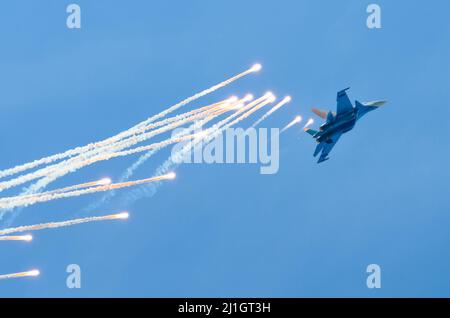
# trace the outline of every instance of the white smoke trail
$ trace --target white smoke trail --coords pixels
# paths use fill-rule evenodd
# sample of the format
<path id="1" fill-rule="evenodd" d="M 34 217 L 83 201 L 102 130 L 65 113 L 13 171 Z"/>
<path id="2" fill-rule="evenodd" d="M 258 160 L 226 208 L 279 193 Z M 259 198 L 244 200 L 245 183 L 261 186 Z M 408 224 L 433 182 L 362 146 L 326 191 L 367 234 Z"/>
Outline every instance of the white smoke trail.
<path id="1" fill-rule="evenodd" d="M 288 103 L 291 101 L 291 97 L 289 96 L 287 96 L 279 103 L 272 108 L 255 122 L 251 127 L 253 128 L 260 124 L 260 123 L 266 119 L 272 114 L 280 108 L 287 103 Z"/>
<path id="2" fill-rule="evenodd" d="M 274 101 L 274 97 L 272 93 L 267 93 L 262 97 L 247 105 L 241 108 L 236 112 L 207 130 L 201 135 L 203 137 L 196 138 L 187 144 L 181 149 L 173 154 L 162 164 L 157 168 L 154 174 L 157 175 L 163 175 L 176 168 L 181 163 L 183 158 L 193 150 L 200 142 L 209 142 L 215 138 L 225 130 L 243 120 L 262 107 Z M 146 196 L 153 196 L 156 192 L 161 182 L 154 182 L 145 187 L 138 188 L 127 193 L 121 203 L 125 205 L 129 205 L 140 198 Z M 231 120 L 241 113 L 242 115 L 232 121 Z"/>
<path id="3" fill-rule="evenodd" d="M 85 189 L 53 194 L 28 197 L 20 200 L 8 201 L 0 203 L 0 208 L 9 209 L 16 207 L 23 206 L 29 206 L 38 203 L 56 200 L 59 199 L 79 196 L 89 194 L 117 189 L 134 186 L 146 183 L 172 179 L 176 176 L 172 173 L 163 175 L 134 181 L 118 183 L 102 186 L 93 187 Z"/>
<path id="4" fill-rule="evenodd" d="M 71 226 L 85 223 L 102 221 L 111 220 L 123 219 L 127 219 L 129 216 L 128 212 L 123 212 L 104 216 L 98 216 L 75 219 L 66 221 L 56 222 L 43 223 L 34 225 L 30 225 L 22 226 L 0 230 L 0 235 L 7 235 L 12 233 L 23 232 L 35 231 L 40 230 L 57 228 Z"/>
<path id="5" fill-rule="evenodd" d="M 221 106 L 230 104 L 235 102 L 237 98 L 233 97 L 226 100 L 207 106 L 201 108 L 195 109 L 189 112 L 181 114 L 171 118 L 167 119 L 163 122 L 167 122 L 174 121 L 205 111 Z M 44 178 L 36 184 L 34 184 L 27 189 L 21 193 L 21 196 L 30 196 L 40 192 L 44 188 L 53 181 L 57 179 L 57 176 L 51 176 L 48 178 Z M 2 220 L 6 213 L 12 212 L 12 209 L 0 209 L 0 220 Z M 20 212 L 20 209 L 15 211 L 15 214 L 12 215 L 6 224 L 11 224 L 14 219 L 14 216 Z M 57 191 L 68 190 L 66 189 L 58 189 Z M 157 126 L 156 125 L 161 122 L 158 122 L 153 125 Z"/>
<path id="6" fill-rule="evenodd" d="M 83 161 L 77 158 L 73 158 L 72 164 L 67 164 L 61 168 L 56 169 L 54 173 L 46 175 L 40 172 L 28 177 L 36 180 L 36 174 L 40 174 L 44 177 L 36 183 L 29 187 L 24 195 L 35 193 L 46 187 L 50 183 L 59 178 L 69 173 L 74 172 L 79 169 L 100 161 L 107 160 L 114 157 L 123 156 L 152 149 L 160 149 L 170 144 L 183 141 L 183 139 L 172 138 L 159 143 L 152 144 L 148 146 L 138 147 L 128 151 L 120 152 L 119 150 L 129 147 L 139 142 L 144 137 L 134 137 L 140 140 L 131 140 L 129 139 L 118 147 L 115 143 L 109 150 L 108 154 L 100 154 L 92 158 L 86 158 L 82 157 Z M 210 121 L 224 112 L 222 111 L 215 113 L 209 117 L 206 118 L 205 121 Z M 169 130 L 184 123 L 178 122 L 175 126 L 171 126 L 170 129 L 166 127 L 164 130 Z M 190 138 L 188 135 L 182 138 Z M 21 182 L 24 180 L 16 181 L 17 182 Z M 111 151 L 116 151 L 115 153 Z"/>
<path id="7" fill-rule="evenodd" d="M 163 117 L 181 107 L 199 98 L 228 85 L 237 80 L 251 73 L 259 71 L 261 67 L 258 63 L 251 68 L 237 75 L 212 87 L 188 98 L 179 103 L 174 105 L 160 113 L 147 119 L 147 120 L 117 135 L 96 143 L 92 143 L 82 147 L 76 147 L 65 152 L 44 158 L 19 166 L 13 168 L 0 171 L 0 178 L 33 168 L 46 163 L 52 163 L 59 160 L 79 154 L 80 157 L 85 158 L 92 154 L 87 151 L 95 152 L 99 152 L 103 150 L 96 150 L 96 148 L 101 148 L 129 136 L 133 137 L 137 134 L 161 125 L 157 123 L 149 124 L 158 119 Z M 21 193 L 25 195 L 37 193 L 47 186 L 50 183 L 59 177 L 54 175 L 49 178 L 44 178 Z M 176 121 L 187 116 L 197 113 L 203 109 L 197 109 L 174 117 L 172 121 Z M 0 211 L 0 220 L 8 212 L 12 209 L 4 209 Z M 51 168 L 58 169 L 68 163 L 64 162 L 60 166 L 55 165 Z M 171 118 L 162 121 L 164 124 L 171 121 Z M 14 216 L 20 211 L 16 211 Z M 211 107 L 216 106 L 211 104 Z M 12 221 L 12 217 L 9 221 Z"/>
<path id="8" fill-rule="evenodd" d="M 140 152 L 151 150 L 155 149 L 158 150 L 165 146 L 169 144 L 176 143 L 184 141 L 195 138 L 196 136 L 195 134 L 187 135 L 186 134 L 190 129 L 186 129 L 181 132 L 177 134 L 173 137 L 167 140 L 157 144 L 153 145 L 137 147 L 130 150 L 123 151 L 119 151 L 112 153 L 106 153 L 105 155 L 101 155 L 95 158 L 96 161 L 100 161 L 107 160 L 111 158 L 122 156 L 126 156 Z M 224 113 L 232 109 L 225 109 L 217 112 L 211 115 L 205 119 L 196 124 L 202 125 L 210 121 L 219 115 Z M 246 101 L 244 97 L 241 105 L 243 106 Z M 234 107 L 231 104 L 230 107 Z"/>
<path id="9" fill-rule="evenodd" d="M 151 150 L 158 150 L 170 144 L 177 143 L 191 139 L 195 137 L 195 135 L 184 135 L 185 136 L 177 137 L 173 137 L 164 141 L 146 146 L 137 147 L 126 151 L 119 151 L 111 153 L 101 154 L 93 158 L 85 160 L 59 170 L 54 174 L 47 176 L 36 183 L 34 188 L 31 189 L 33 192 L 59 177 L 76 170 L 99 161 L 102 161 L 117 157 L 126 156 L 140 152 Z M 35 194 L 29 194 L 13 197 L 0 199 L 0 208 L 7 209 L 14 207 L 13 205 L 20 203 L 9 204 L 8 206 L 7 202 L 11 203 L 11 201 L 18 202 L 24 202 L 24 200 L 45 196 L 49 194 L 49 192 L 45 193 Z M 206 123 L 223 113 L 231 109 L 227 109 L 235 104 L 225 104 L 228 108 L 210 112 L 210 116 L 202 120 L 201 123 Z M 61 192 L 62 189 L 58 189 L 50 192 L 52 193 L 57 192 Z M 134 142 L 128 142 L 127 146 L 132 144 Z M 72 187 L 80 187 L 78 184 Z M 18 205 L 23 207 L 23 204 Z M 116 149 L 120 149 L 118 146 Z M 242 100 L 246 101 L 245 98 Z"/>
<path id="10" fill-rule="evenodd" d="M 138 158 L 132 165 L 127 168 L 123 174 L 119 177 L 118 182 L 122 182 L 128 180 L 140 166 L 146 162 L 150 158 L 157 153 L 159 149 L 153 149 Z M 83 211 L 88 211 L 96 209 L 105 203 L 110 201 L 115 195 L 116 191 L 112 190 L 107 192 L 98 200 L 88 205 Z"/>
<path id="11" fill-rule="evenodd" d="M 0 178 L 1 178 L 34 168 L 44 164 L 49 164 L 65 158 L 74 156 L 93 149 L 114 143 L 124 138 L 138 133 L 144 129 L 145 131 L 148 124 L 158 119 L 163 117 L 179 108 L 188 104 L 193 101 L 224 87 L 241 78 L 251 73 L 259 71 L 261 67 L 258 63 L 249 69 L 228 79 L 188 98 L 147 119 L 140 123 L 114 136 L 101 141 L 74 148 L 58 154 L 53 155 L 7 169 L 0 171 Z"/>
<path id="12" fill-rule="evenodd" d="M 91 159 L 90 163 L 88 159 L 78 163 L 78 166 L 66 166 L 66 169 L 62 168 L 54 173 L 44 177 L 36 183 L 31 186 L 19 196 L 11 198 L 6 198 L 0 199 L 0 202 L 5 201 L 9 201 L 20 198 L 25 197 L 34 197 L 36 194 L 38 192 L 52 182 L 70 172 L 72 172 L 88 164 L 98 161 Z M 147 146 L 141 147 L 140 146 L 139 151 L 146 151 L 150 149 L 154 149 L 151 151 L 156 151 L 172 143 L 179 142 L 192 137 L 186 136 L 178 139 L 176 138 Z M 2 207 L 0 204 L 0 219 L 4 218 L 4 215 L 12 211 L 12 207 Z M 133 149 L 128 152 L 124 152 L 110 155 L 110 157 L 114 157 L 122 155 L 126 155 L 138 152 L 138 149 Z M 221 113 L 223 111 L 219 111 L 213 116 L 208 117 L 199 122 L 205 123 L 211 120 Z M 12 222 L 14 215 L 9 219 L 8 225 Z M 107 156 L 102 159 L 107 160 Z M 233 104 L 226 104 L 231 106 L 235 104 Z"/>
<path id="13" fill-rule="evenodd" d="M 91 193 L 91 188 L 84 191 L 73 191 L 66 193 L 60 193 L 61 189 L 55 190 L 50 194 L 31 195 L 32 193 L 47 185 L 50 182 L 61 176 L 85 166 L 101 160 L 107 160 L 113 157 L 124 156 L 143 151 L 147 151 L 150 149 L 156 149 L 159 147 L 163 147 L 171 143 L 179 142 L 190 136 L 186 136 L 181 139 L 173 139 L 164 141 L 160 143 L 139 147 L 126 151 L 111 153 L 104 155 L 100 155 L 96 157 L 87 159 L 76 164 L 68 165 L 63 169 L 57 170 L 56 173 L 47 176 L 40 180 L 32 187 L 27 191 L 32 192 L 21 196 L 0 199 L 0 208 L 3 209 L 2 216 L 13 208 L 16 207 L 22 207 L 41 202 L 72 196 L 77 196 L 86 193 Z M 227 104 L 226 107 L 214 112 L 207 112 L 212 114 L 205 120 L 209 120 L 237 106 L 233 104 Z M 137 142 L 135 141 L 126 140 L 127 145 L 122 145 L 121 149 Z M 174 125 L 169 125 L 171 129 L 186 121 L 182 120 Z M 112 187 L 101 191 L 111 190 L 115 188 Z M 136 136 L 135 138 L 142 138 L 142 136 Z M 114 149 L 120 149 L 117 145 Z M 161 132 L 161 130 L 157 130 L 157 132 Z M 75 158 L 69 160 L 74 160 Z"/>
<path id="14" fill-rule="evenodd" d="M 30 270 L 32 271 L 21 272 L 17 273 L 0 275 L 0 280 L 16 278 L 24 277 L 37 276 L 41 273 L 37 270 Z"/>
<path id="15" fill-rule="evenodd" d="M 308 127 L 314 123 L 314 121 L 311 117 L 307 122 L 303 128 L 304 129 L 308 128 Z"/>
<path id="16" fill-rule="evenodd" d="M 105 148 L 100 154 L 93 158 L 88 159 L 89 155 L 82 155 L 64 161 L 58 164 L 49 166 L 31 173 L 26 174 L 4 182 L 0 182 L 0 192 L 5 190 L 47 175 L 54 172 L 60 176 L 62 176 L 70 172 L 74 172 L 80 168 L 98 161 L 94 158 L 101 158 L 101 153 L 112 152 L 127 148 L 158 135 L 166 132 L 178 127 L 186 123 L 200 119 L 211 114 L 218 117 L 224 110 L 220 110 L 212 109 L 180 120 L 144 134 L 138 135 L 113 144 Z"/>
<path id="17" fill-rule="evenodd" d="M 296 124 L 301 122 L 302 118 L 301 116 L 296 116 L 293 120 L 284 127 L 280 132 L 280 134 L 284 132 Z"/>
<path id="18" fill-rule="evenodd" d="M 32 240 L 32 236 L 30 235 L 21 235 L 19 236 L 0 236 L 0 241 L 30 241 Z"/>
<path id="19" fill-rule="evenodd" d="M 135 153 L 142 152 L 150 150 L 157 150 L 167 146 L 171 144 L 181 142 L 192 139 L 196 135 L 188 135 L 183 137 L 173 138 L 169 139 L 161 142 L 152 144 L 147 146 L 143 146 L 139 147 L 126 151 L 111 153 L 107 154 L 102 157 L 98 157 L 94 159 L 88 159 L 83 162 L 79 162 L 78 166 L 72 166 L 65 170 L 60 170 L 56 173 L 45 177 L 40 180 L 30 188 L 30 191 L 34 192 L 42 188 L 52 181 L 70 172 L 72 172 L 80 168 L 94 163 L 101 160 L 108 160 L 112 158 L 123 156 L 127 156 Z M 39 197 L 45 195 L 64 192 L 63 189 L 59 189 L 42 193 L 19 195 L 20 196 L 1 198 L 0 201 L 0 209 L 4 209 L 8 207 L 1 206 L 4 202 L 21 201 L 25 199 Z M 81 188 L 77 185 L 72 187 Z"/>
<path id="20" fill-rule="evenodd" d="M 52 194 L 54 193 L 58 193 L 71 191 L 79 189 L 97 186 L 102 185 L 107 185 L 112 183 L 110 182 L 112 182 L 110 178 L 105 178 L 95 181 L 78 184 L 66 187 L 53 190 L 35 194 L 20 195 L 11 197 L 1 198 L 0 197 L 0 202 L 2 202 L 18 200 L 35 196 Z"/>
<path id="21" fill-rule="evenodd" d="M 128 180 L 134 173 L 137 169 L 162 148 L 156 148 L 149 151 L 143 155 L 139 157 L 137 161 L 135 161 L 132 165 L 128 167 L 118 180 L 120 182 Z M 84 210 L 92 210 L 97 208 L 104 203 L 109 201 L 115 196 L 116 192 L 114 191 L 109 191 L 99 199 L 99 200 L 88 205 Z M 200 121 L 194 123 L 193 126 L 195 128 L 191 129 L 187 128 L 182 131 L 175 134 L 172 138 L 178 138 L 184 136 L 191 131 L 195 131 L 203 126 L 213 119 L 213 117 L 208 117 Z"/>

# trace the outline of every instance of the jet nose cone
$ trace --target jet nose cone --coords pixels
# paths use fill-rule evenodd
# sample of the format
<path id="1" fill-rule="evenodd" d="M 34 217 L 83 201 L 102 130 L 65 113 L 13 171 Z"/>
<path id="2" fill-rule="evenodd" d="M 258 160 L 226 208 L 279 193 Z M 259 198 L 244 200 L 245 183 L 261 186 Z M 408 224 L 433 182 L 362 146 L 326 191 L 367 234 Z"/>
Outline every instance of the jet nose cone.
<path id="1" fill-rule="evenodd" d="M 381 100 L 377 101 L 374 101 L 365 103 L 365 106 L 370 106 L 379 107 L 384 105 L 388 102 L 387 101 Z"/>
<path id="2" fill-rule="evenodd" d="M 379 107 L 382 106 L 383 106 L 388 102 L 383 100 L 381 101 L 377 101 L 375 106 Z"/>

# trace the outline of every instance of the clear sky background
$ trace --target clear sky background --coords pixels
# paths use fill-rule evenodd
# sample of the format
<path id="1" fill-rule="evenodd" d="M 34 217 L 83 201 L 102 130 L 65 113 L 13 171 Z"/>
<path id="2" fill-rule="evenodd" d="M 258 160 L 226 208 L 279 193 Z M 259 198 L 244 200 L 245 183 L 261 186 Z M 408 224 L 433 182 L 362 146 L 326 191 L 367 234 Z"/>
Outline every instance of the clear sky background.
<path id="1" fill-rule="evenodd" d="M 1 53 L 0 64 L 0 169 L 6 168 L 110 136 L 185 98 L 259 62 L 264 66 L 263 70 L 193 104 L 200 106 L 236 94 L 261 94 L 270 89 L 280 97 L 290 93 L 294 102 L 265 121 L 263 127 L 282 127 L 297 114 L 309 118 L 312 105 L 335 110 L 336 92 L 348 86 L 351 100 L 388 99 L 388 105 L 364 117 L 351 132 L 343 136 L 326 163 L 318 165 L 312 155 L 316 143 L 297 126 L 285 133 L 280 140 L 280 171 L 274 175 L 260 175 L 258 165 L 183 165 L 177 169 L 178 178 L 161 186 L 154 195 L 134 201 L 126 200 L 133 190 L 122 190 L 113 201 L 89 211 L 86 207 L 102 198 L 101 194 L 44 203 L 23 209 L 12 225 L 28 224 L 129 210 L 132 218 L 124 222 L 108 222 L 37 232 L 32 243 L 0 242 L 0 274 L 40 268 L 41 277 L 0 281 L 0 297 L 44 296 L 80 297 L 85 296 L 267 296 L 286 297 L 313 296 L 450 296 L 450 258 L 448 250 L 450 221 L 448 147 L 450 108 L 450 36 L 449 1 L 375 1 L 382 7 L 382 30 L 369 30 L 366 26 L 368 1 L 80 1 L 83 28 L 74 31 L 66 28 L 66 1 L 11 1 L 2 5 L 0 16 Z M 127 157 L 96 165 L 58 180 L 51 188 L 108 177 L 117 178 L 138 157 Z M 366 288 L 366 267 L 373 262 L 382 268 L 382 288 L 375 290 Z M 82 289 L 66 288 L 66 266 L 73 263 L 82 266 Z M 167 149 L 150 159 L 133 178 L 149 177 L 171 152 Z M 260 114 L 241 124 L 246 128 Z"/>

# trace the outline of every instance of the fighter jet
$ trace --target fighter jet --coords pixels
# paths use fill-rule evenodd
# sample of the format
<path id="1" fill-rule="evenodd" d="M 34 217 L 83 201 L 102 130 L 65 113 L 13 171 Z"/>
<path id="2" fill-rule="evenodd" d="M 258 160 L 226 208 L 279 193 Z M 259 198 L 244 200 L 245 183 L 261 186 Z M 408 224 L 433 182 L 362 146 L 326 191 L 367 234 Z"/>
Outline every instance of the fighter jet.
<path id="1" fill-rule="evenodd" d="M 318 143 L 314 153 L 314 158 L 321 152 L 318 162 L 319 163 L 323 162 L 329 159 L 329 154 L 343 133 L 345 133 L 352 130 L 358 120 L 369 112 L 378 108 L 386 103 L 386 101 L 375 101 L 362 103 L 355 101 L 355 106 L 353 106 L 346 92 L 350 88 L 347 88 L 337 93 L 337 112 L 318 110 L 320 109 L 312 109 L 313 112 L 320 117 L 327 120 L 326 122 L 320 126 L 320 130 L 318 131 L 308 128 L 304 130 L 313 137 Z"/>

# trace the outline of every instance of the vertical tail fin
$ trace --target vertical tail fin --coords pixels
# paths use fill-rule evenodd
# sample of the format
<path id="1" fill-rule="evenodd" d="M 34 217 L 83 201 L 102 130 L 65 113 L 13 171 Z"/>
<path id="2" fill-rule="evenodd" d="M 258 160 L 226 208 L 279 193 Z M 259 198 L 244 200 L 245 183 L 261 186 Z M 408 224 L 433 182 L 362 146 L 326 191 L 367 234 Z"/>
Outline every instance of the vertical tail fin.
<path id="1" fill-rule="evenodd" d="M 326 119 L 326 123 L 329 123 L 333 122 L 334 118 L 335 117 L 331 111 L 329 112 L 328 113 Z"/>

